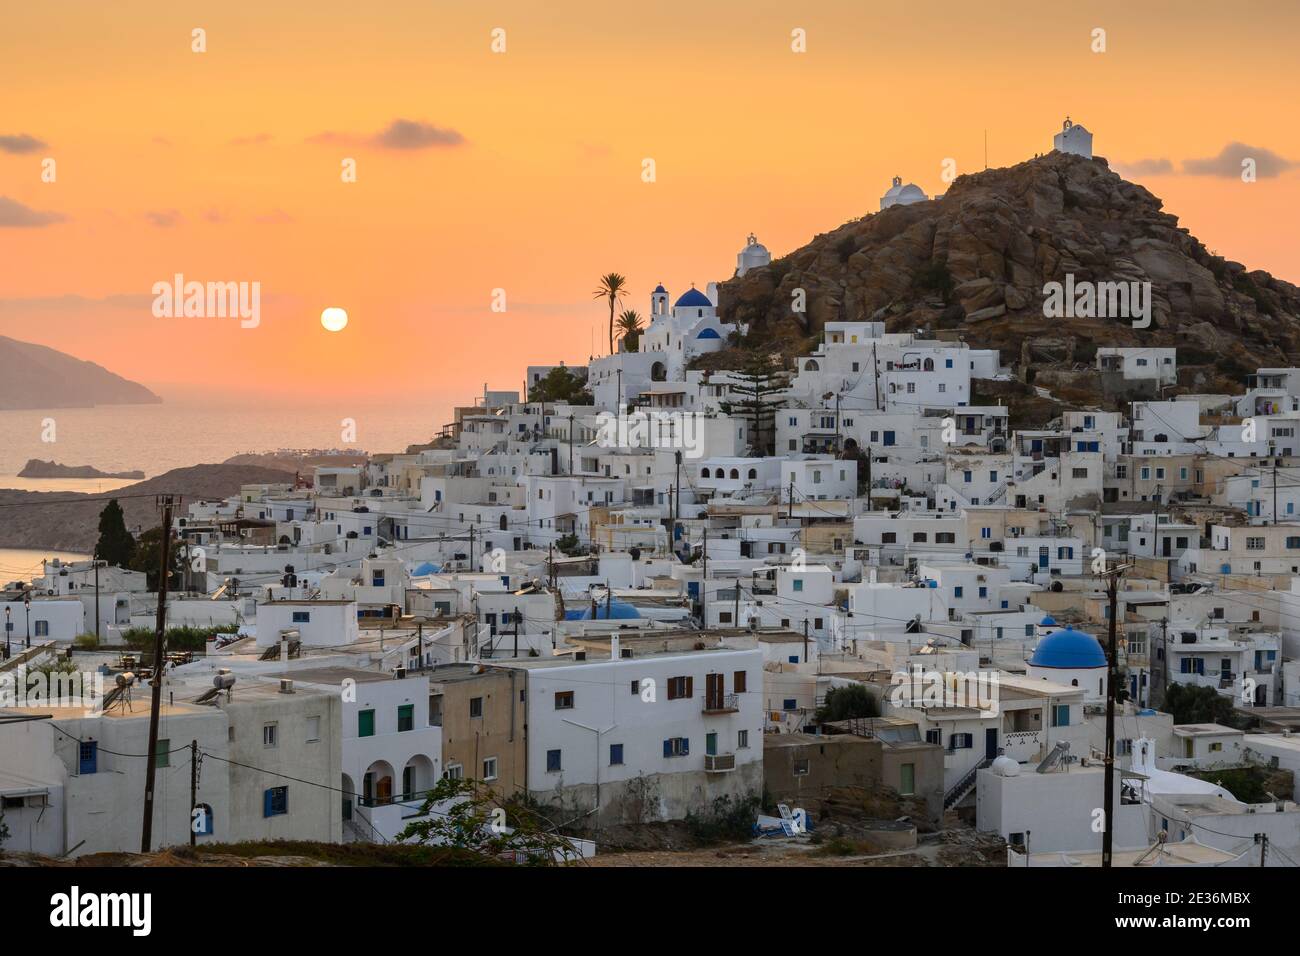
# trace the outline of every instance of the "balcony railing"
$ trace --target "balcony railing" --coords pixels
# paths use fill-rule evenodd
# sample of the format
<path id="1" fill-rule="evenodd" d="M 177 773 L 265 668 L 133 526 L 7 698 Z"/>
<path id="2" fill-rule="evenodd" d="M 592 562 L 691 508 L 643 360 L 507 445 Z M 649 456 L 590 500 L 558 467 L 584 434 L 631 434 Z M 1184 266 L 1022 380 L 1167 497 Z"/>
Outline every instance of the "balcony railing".
<path id="1" fill-rule="evenodd" d="M 734 752 L 725 754 L 705 755 L 705 772 L 727 772 L 734 771 L 736 766 L 736 760 Z"/>
<path id="2" fill-rule="evenodd" d="M 706 695 L 703 706 L 703 714 L 721 714 L 739 712 L 739 695 L 734 693 L 721 695 Z"/>

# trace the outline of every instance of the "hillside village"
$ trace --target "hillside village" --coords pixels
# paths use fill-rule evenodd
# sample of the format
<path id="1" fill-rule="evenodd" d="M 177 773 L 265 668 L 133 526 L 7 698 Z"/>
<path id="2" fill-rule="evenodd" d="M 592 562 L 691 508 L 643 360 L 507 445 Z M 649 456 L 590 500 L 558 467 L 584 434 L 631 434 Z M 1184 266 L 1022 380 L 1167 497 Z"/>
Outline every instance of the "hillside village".
<path id="1" fill-rule="evenodd" d="M 1156 321 L 1145 339 L 1139 313 L 1083 316 L 1116 329 L 1117 342 L 1051 364 L 1025 335 L 982 346 L 975 331 L 1019 308 L 1030 277 L 933 280 L 908 331 L 870 289 L 793 311 L 795 354 L 783 355 L 766 315 L 801 289 L 751 234 L 727 282 L 650 294 L 646 326 L 585 366 L 538 364 L 524 370 L 527 392 L 484 387 L 429 444 L 243 488 L 231 498 L 184 501 L 171 524 L 176 556 L 165 613 L 172 634 L 162 672 L 158 746 L 149 755 L 150 642 L 159 598 L 147 575 L 102 561 L 47 562 L 42 576 L 6 585 L 3 679 L 50 664 L 104 675 L 103 707 L 24 706 L 0 683 L 0 783 L 7 850 L 59 857 L 139 849 L 145 764 L 155 764 L 155 846 L 273 840 L 391 844 L 443 808 L 425 799 L 444 780 L 472 781 L 538 811 L 586 858 L 655 847 L 668 856 L 711 828 L 728 840 L 886 858 L 938 841 L 982 847 L 983 862 L 1011 866 L 1097 866 L 1101 860 L 1108 698 L 1114 692 L 1112 815 L 1115 866 L 1290 866 L 1300 859 L 1300 807 L 1293 799 L 1300 740 L 1300 367 L 1250 367 L 1243 376 L 1190 379 L 1180 364 L 1180 296 L 1134 261 L 1123 281 L 1149 281 Z M 1092 134 L 1067 121 L 1046 161 L 1093 170 Z M 899 176 L 882 195 L 880 217 L 936 201 Z M 1044 267 L 1049 280 L 1107 280 L 1058 258 Z M 1073 335 L 1069 317 L 1046 323 Z"/>

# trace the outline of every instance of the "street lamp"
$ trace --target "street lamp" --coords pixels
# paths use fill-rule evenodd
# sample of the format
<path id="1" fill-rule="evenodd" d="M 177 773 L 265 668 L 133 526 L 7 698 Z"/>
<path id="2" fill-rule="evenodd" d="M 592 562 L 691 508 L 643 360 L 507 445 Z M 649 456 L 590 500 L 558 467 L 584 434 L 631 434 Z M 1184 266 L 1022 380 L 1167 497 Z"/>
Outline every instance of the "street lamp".
<path id="1" fill-rule="evenodd" d="M 12 629 L 12 624 L 10 619 L 11 615 L 11 608 L 6 604 L 5 611 L 5 658 L 7 659 L 11 656 L 10 641 L 10 633 Z"/>
<path id="2" fill-rule="evenodd" d="M 26 616 L 26 630 L 25 647 L 30 648 L 31 631 L 30 622 L 31 594 L 30 587 L 24 590 L 24 605 Z"/>

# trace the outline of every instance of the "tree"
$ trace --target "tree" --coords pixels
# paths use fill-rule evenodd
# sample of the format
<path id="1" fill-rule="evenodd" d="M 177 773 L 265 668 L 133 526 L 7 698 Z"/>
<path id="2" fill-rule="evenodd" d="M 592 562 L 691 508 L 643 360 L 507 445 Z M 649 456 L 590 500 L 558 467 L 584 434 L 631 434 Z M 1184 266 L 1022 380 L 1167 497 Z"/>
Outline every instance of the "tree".
<path id="1" fill-rule="evenodd" d="M 480 781 L 444 778 L 428 793 L 418 813 L 426 818 L 409 824 L 397 836 L 399 842 L 413 841 L 421 845 L 436 844 L 468 850 L 490 857 L 520 859 L 531 865 L 548 866 L 580 859 L 572 843 L 552 830 L 544 818 L 517 800 L 499 801 L 491 789 Z"/>
<path id="2" fill-rule="evenodd" d="M 147 576 L 146 583 L 148 590 L 157 592 L 163 533 L 162 526 L 157 526 L 141 533 L 136 545 L 134 555 L 129 565 L 132 570 L 144 572 Z M 170 552 L 170 560 L 173 577 L 169 589 L 174 586 L 179 577 L 185 573 L 185 554 L 183 549 L 173 542 Z"/>
<path id="3" fill-rule="evenodd" d="M 601 277 L 597 289 L 594 294 L 595 299 L 607 299 L 609 308 L 609 351 L 613 355 L 614 349 L 615 312 L 625 293 L 627 283 L 625 277 L 618 273 L 611 272 Z"/>
<path id="4" fill-rule="evenodd" d="M 527 400 L 534 403 L 560 403 L 576 405 L 593 405 L 593 397 L 586 389 L 585 381 L 562 366 L 557 366 L 532 387 Z"/>
<path id="5" fill-rule="evenodd" d="M 821 723 L 848 719 L 880 716 L 876 701 L 862 684 L 856 683 L 828 690 L 823 707 L 818 709 L 816 716 Z"/>
<path id="6" fill-rule="evenodd" d="M 1171 683 L 1165 691 L 1162 709 L 1173 716 L 1173 724 L 1189 724 L 1216 723 L 1232 726 L 1233 714 L 1233 703 L 1231 699 L 1218 693 L 1214 688 Z"/>
<path id="7" fill-rule="evenodd" d="M 124 568 L 129 567 L 136 548 L 136 542 L 126 528 L 123 511 L 117 501 L 113 498 L 100 513 L 98 529 L 99 538 L 95 548 L 95 555 L 109 565 Z"/>
<path id="8" fill-rule="evenodd" d="M 735 381 L 730 384 L 730 391 L 737 399 L 720 402 L 720 408 L 724 413 L 742 418 L 748 422 L 751 450 L 756 455 L 774 455 L 776 409 L 783 402 L 788 376 L 767 354 L 753 353 L 747 358 L 743 370 L 734 373 Z"/>
<path id="9" fill-rule="evenodd" d="M 618 330 L 624 342 L 624 351 L 633 352 L 638 351 L 639 336 L 643 330 L 642 319 L 639 313 L 635 310 L 626 310 L 620 314 L 617 325 Z"/>

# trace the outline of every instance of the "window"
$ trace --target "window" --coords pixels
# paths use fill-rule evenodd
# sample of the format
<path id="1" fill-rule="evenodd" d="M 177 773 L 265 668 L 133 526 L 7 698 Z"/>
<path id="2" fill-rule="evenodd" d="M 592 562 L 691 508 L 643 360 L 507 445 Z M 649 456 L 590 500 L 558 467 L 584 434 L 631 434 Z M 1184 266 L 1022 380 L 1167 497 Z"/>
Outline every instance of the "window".
<path id="1" fill-rule="evenodd" d="M 786 711 L 792 711 L 797 710 L 797 699 L 791 698 L 783 699 L 783 709 Z"/>
<path id="2" fill-rule="evenodd" d="M 498 759 L 495 757 L 489 757 L 484 759 L 483 764 L 483 775 L 482 780 L 489 781 L 497 779 L 498 773 Z"/>
<path id="3" fill-rule="evenodd" d="M 961 586 L 955 586 L 953 589 L 953 594 L 955 598 L 962 598 L 964 593 L 964 588 Z"/>
<path id="4" fill-rule="evenodd" d="M 693 697 L 693 678 L 689 676 L 672 677 L 668 681 L 668 700 L 688 698 Z"/>
<path id="5" fill-rule="evenodd" d="M 548 773 L 559 772 L 562 770 L 561 750 L 555 749 L 553 750 L 548 750 L 546 760 Z"/>
<path id="6" fill-rule="evenodd" d="M 609 764 L 612 766 L 622 765 L 624 762 L 624 744 L 611 744 L 609 750 Z"/>
<path id="7" fill-rule="evenodd" d="M 749 745 L 748 730 L 739 730 L 737 733 L 737 749 L 746 749 Z"/>
<path id="8" fill-rule="evenodd" d="M 46 637 L 49 633 L 49 621 L 41 619 L 34 622 L 34 633 L 36 637 Z"/>
<path id="9" fill-rule="evenodd" d="M 294 611 L 292 614 L 292 623 L 310 623 L 310 612 L 306 611 Z"/>
<path id="10" fill-rule="evenodd" d="M 1070 710 L 1069 705 L 1054 705 L 1052 708 L 1052 727 L 1070 726 Z"/>
<path id="11" fill-rule="evenodd" d="M 97 772 L 97 741 L 84 741 L 79 744 L 79 766 L 78 773 L 83 774 L 92 774 Z"/>
<path id="12" fill-rule="evenodd" d="M 170 766 L 170 740 L 161 738 L 157 740 L 154 752 L 154 764 L 156 768 L 164 768 Z"/>
<path id="13" fill-rule="evenodd" d="M 663 742 L 663 757 L 668 757 L 689 756 L 689 739 L 684 737 L 667 738 Z"/>
<path id="14" fill-rule="evenodd" d="M 796 592 L 801 592 L 803 589 L 803 580 L 798 578 L 793 580 L 793 590 Z"/>
<path id="15" fill-rule="evenodd" d="M 287 785 L 268 789 L 264 791 L 264 817 L 269 817 L 287 814 Z"/>
<path id="16" fill-rule="evenodd" d="M 263 740 L 264 748 L 276 748 L 278 740 L 278 725 L 274 722 L 264 724 L 263 729 Z"/>
<path id="17" fill-rule="evenodd" d="M 970 733 L 955 733 L 950 735 L 949 740 L 949 750 L 970 749 L 973 747 L 973 735 Z"/>
<path id="18" fill-rule="evenodd" d="M 404 704 L 398 706 L 397 726 L 398 732 L 405 732 L 413 730 L 414 722 L 414 708 L 413 704 Z"/>
<path id="19" fill-rule="evenodd" d="M 367 737 L 374 736 L 375 732 L 375 711 L 371 709 L 359 711 L 358 716 L 358 737 Z"/>
<path id="20" fill-rule="evenodd" d="M 1209 744 L 1209 750 L 1212 752 L 1219 752 L 1223 750 L 1223 746 L 1222 742 L 1213 742 Z"/>
<path id="21" fill-rule="evenodd" d="M 810 761 L 807 759 L 795 759 L 793 762 L 793 776 L 800 776 L 808 775 L 810 771 Z"/>
<path id="22" fill-rule="evenodd" d="M 747 672 L 742 670 L 734 672 L 733 677 L 733 691 L 737 694 L 745 693 L 747 685 Z"/>
<path id="23" fill-rule="evenodd" d="M 574 705 L 574 692 L 569 691 L 563 692 L 555 692 L 554 710 L 573 709 Z"/>
<path id="24" fill-rule="evenodd" d="M 632 694 L 637 696 L 640 692 L 640 683 L 641 683 L 639 679 L 635 679 L 630 682 L 630 689 Z"/>
<path id="25" fill-rule="evenodd" d="M 469 700 L 469 717 L 472 719 L 483 717 L 483 697 L 474 697 Z"/>
<path id="26" fill-rule="evenodd" d="M 462 765 L 456 764 L 448 766 L 444 771 L 443 778 L 449 780 L 459 780 L 463 779 L 463 769 Z"/>
<path id="27" fill-rule="evenodd" d="M 307 725 L 306 742 L 318 742 L 320 739 L 320 716 L 311 716 L 307 718 Z"/>

